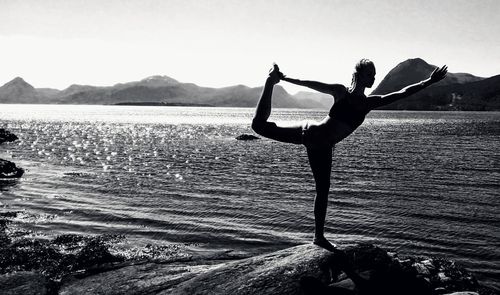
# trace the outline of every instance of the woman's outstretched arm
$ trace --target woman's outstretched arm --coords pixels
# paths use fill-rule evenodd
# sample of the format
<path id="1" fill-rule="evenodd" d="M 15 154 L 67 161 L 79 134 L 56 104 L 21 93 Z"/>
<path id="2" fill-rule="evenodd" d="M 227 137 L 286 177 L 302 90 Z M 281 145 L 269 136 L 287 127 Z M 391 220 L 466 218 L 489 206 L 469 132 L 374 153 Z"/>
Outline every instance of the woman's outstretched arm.
<path id="1" fill-rule="evenodd" d="M 281 73 L 281 80 L 294 84 L 307 87 L 322 93 L 329 94 L 334 96 L 338 96 L 339 93 L 343 90 L 345 90 L 345 87 L 339 84 L 328 84 L 320 82 L 307 80 L 303 80 L 295 79 L 287 77 Z"/>
<path id="2" fill-rule="evenodd" d="M 437 82 L 441 80 L 446 76 L 447 71 L 447 67 L 446 65 L 442 67 L 434 69 L 432 73 L 429 78 L 418 83 L 410 85 L 404 88 L 399 91 L 384 95 L 374 95 L 368 97 L 369 108 L 374 109 L 381 106 L 386 105 L 398 100 L 409 96 Z"/>

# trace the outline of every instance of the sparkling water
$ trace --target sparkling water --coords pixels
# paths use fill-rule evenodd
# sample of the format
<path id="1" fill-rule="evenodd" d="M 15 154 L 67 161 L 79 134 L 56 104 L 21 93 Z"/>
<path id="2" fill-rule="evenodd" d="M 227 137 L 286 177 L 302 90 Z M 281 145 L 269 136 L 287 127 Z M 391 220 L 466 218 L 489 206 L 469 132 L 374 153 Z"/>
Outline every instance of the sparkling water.
<path id="1" fill-rule="evenodd" d="M 312 241 L 314 184 L 304 147 L 267 140 L 237 141 L 235 136 L 250 132 L 253 109 L 229 108 L 46 105 L 0 105 L 0 126 L 16 134 L 20 140 L 0 146 L 0 155 L 26 169 L 23 179 L 4 183 L 0 195 L 1 210 L 26 210 L 34 218 L 25 218 L 25 226 L 41 234 L 49 236 L 65 233 L 90 234 L 123 234 L 134 243 L 195 243 L 210 249 L 233 249 L 253 255 Z M 335 147 L 332 172 L 332 182 L 325 235 L 337 244 L 368 242 L 402 254 L 415 255 L 435 255 L 454 259 L 475 272 L 483 283 L 499 288 L 500 271 L 500 193 L 500 113 L 373 111 L 357 131 Z M 270 119 L 286 124 L 307 119 L 320 120 L 328 111 L 277 109 Z"/>

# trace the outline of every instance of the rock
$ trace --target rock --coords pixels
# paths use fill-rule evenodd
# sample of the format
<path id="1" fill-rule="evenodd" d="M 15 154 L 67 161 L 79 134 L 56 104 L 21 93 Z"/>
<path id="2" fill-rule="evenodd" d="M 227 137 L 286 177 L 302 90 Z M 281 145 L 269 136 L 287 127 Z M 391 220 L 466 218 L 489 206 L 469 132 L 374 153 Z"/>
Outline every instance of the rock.
<path id="1" fill-rule="evenodd" d="M 236 137 L 237 140 L 245 140 L 243 141 L 251 140 L 255 140 L 260 139 L 260 138 L 250 134 L 243 134 Z"/>
<path id="2" fill-rule="evenodd" d="M 332 263 L 333 253 L 312 244 L 298 246 L 275 252 L 228 263 L 184 282 L 180 284 L 171 290 L 165 290 L 159 294 L 196 294 L 200 295 L 209 294 L 259 294 L 263 295 L 268 294 L 302 294 L 300 283 L 301 278 L 306 276 L 315 278 L 326 285 L 330 280 L 330 274 L 329 267 Z"/>
<path id="3" fill-rule="evenodd" d="M 39 295 L 48 294 L 47 282 L 44 276 L 34 272 L 30 272 L 23 271 L 0 275 L 0 283 L 1 289 L 0 293 L 6 295 Z"/>
<path id="4" fill-rule="evenodd" d="M 74 278 L 64 283 L 60 290 L 59 294 L 220 294 L 300 294 L 300 279 L 305 276 L 311 276 L 318 279 L 324 284 L 329 283 L 330 279 L 329 265 L 334 254 L 311 244 L 294 247 L 276 252 L 240 260 L 212 265 L 203 264 L 191 265 L 171 263 L 167 264 L 149 263 L 120 267 L 114 270 L 99 273 L 82 279 Z"/>
<path id="5" fill-rule="evenodd" d="M 439 272 L 438 275 L 439 280 L 443 283 L 447 282 L 451 280 L 451 278 L 447 277 L 444 272 Z"/>
<path id="6" fill-rule="evenodd" d="M 228 262 L 212 261 L 197 261 L 161 263 L 147 262 L 131 264 L 129 261 L 83 277 L 74 276 L 69 280 L 64 280 L 59 294 L 162 294 L 185 295 L 192 294 L 203 295 L 212 294 L 216 295 L 231 294 L 315 295 L 354 294 L 386 294 L 426 295 L 445 294 L 461 295 L 484 294 L 475 280 L 468 272 L 448 260 L 433 258 L 400 258 L 372 245 L 367 244 L 348 247 L 334 253 L 312 244 L 306 244 L 293 247 L 275 252 Z M 444 281 L 440 278 L 441 272 L 449 279 Z"/>
<path id="7" fill-rule="evenodd" d="M 6 160 L 0 159 L 0 178 L 17 178 L 21 177 L 24 173 L 24 169 L 20 168 L 21 167 L 16 167 L 15 163 Z"/>
<path id="8" fill-rule="evenodd" d="M 454 261 L 441 258 L 432 258 L 414 257 L 404 261 L 398 259 L 403 268 L 409 270 L 414 269 L 418 275 L 428 281 L 436 291 L 437 294 L 444 294 L 449 293 L 452 291 L 477 291 L 480 287 L 476 279 L 465 269 L 457 265 Z"/>
<path id="9" fill-rule="evenodd" d="M 163 290 L 172 288 L 174 286 L 214 267 L 213 265 L 191 265 L 171 263 L 167 264 L 155 263 L 140 263 L 118 267 L 113 270 L 99 273 L 82 279 L 75 278 L 65 281 L 58 294 L 70 295 L 71 294 L 107 294 L 111 295 L 132 294 L 156 294 Z"/>
<path id="10" fill-rule="evenodd" d="M 14 141 L 18 139 L 18 137 L 10 132 L 4 129 L 0 129 L 0 144 L 4 142 L 10 142 Z"/>

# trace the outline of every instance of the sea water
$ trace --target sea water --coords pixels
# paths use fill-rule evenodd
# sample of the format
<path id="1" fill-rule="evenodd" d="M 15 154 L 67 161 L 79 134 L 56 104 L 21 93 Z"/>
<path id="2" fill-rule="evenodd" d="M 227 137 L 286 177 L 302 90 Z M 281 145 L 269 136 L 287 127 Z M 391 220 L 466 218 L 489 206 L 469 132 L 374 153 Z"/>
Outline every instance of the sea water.
<path id="1" fill-rule="evenodd" d="M 312 241 L 314 184 L 304 147 L 264 139 L 253 141 L 238 141 L 234 138 L 243 133 L 252 133 L 250 126 L 253 110 L 244 108 L 42 105 L 0 105 L 0 127 L 8 129 L 19 137 L 18 141 L 0 146 L 1 157 L 13 161 L 26 170 L 23 178 L 2 187 L 0 198 L 2 210 L 24 210 L 30 218 L 24 218 L 25 226 L 42 235 L 50 236 L 67 233 L 86 234 L 122 234 L 135 243 L 192 243 L 210 249 L 231 249 L 253 255 Z M 326 237 L 339 244 L 369 242 L 391 251 L 409 255 L 432 255 L 454 259 L 476 273 L 481 281 L 498 289 L 500 273 L 500 151 L 500 112 L 435 112 L 373 111 L 357 131 L 335 147 L 326 228 Z M 274 109 L 271 119 L 283 124 L 324 118 L 326 110 Z"/>

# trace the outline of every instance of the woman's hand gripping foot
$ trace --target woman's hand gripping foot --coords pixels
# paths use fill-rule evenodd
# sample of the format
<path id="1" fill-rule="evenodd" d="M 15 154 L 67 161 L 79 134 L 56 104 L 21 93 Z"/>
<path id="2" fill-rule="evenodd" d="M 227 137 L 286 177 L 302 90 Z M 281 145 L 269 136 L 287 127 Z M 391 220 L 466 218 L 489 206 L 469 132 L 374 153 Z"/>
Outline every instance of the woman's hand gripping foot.
<path id="1" fill-rule="evenodd" d="M 280 71 L 278 66 L 275 62 L 269 73 L 269 78 L 273 84 L 275 84 L 279 83 L 282 78 L 284 76 Z"/>

